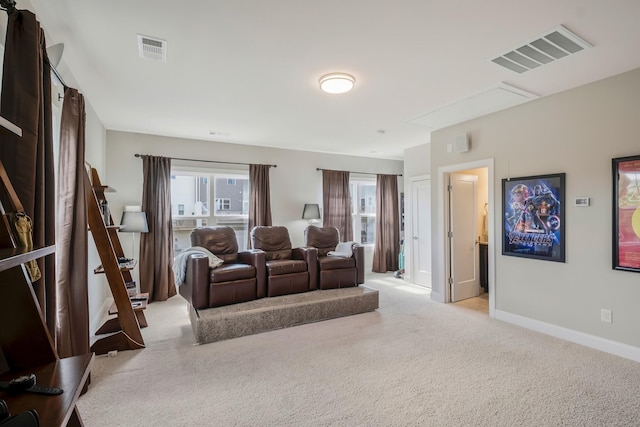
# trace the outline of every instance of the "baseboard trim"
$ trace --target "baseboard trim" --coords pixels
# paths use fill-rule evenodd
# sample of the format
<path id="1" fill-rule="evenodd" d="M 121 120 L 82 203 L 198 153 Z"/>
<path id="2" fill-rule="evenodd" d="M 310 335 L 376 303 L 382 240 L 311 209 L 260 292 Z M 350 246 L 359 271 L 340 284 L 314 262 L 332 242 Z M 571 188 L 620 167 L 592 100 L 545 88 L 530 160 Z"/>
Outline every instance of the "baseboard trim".
<path id="1" fill-rule="evenodd" d="M 437 302 L 444 303 L 444 295 L 440 293 L 434 291 L 433 287 L 432 286 L 430 296 L 432 300 Z"/>
<path id="2" fill-rule="evenodd" d="M 495 318 L 502 321 L 549 335 L 558 338 L 618 356 L 638 362 L 640 362 L 640 348 L 577 331 L 525 317 L 499 310 L 495 310 Z"/>

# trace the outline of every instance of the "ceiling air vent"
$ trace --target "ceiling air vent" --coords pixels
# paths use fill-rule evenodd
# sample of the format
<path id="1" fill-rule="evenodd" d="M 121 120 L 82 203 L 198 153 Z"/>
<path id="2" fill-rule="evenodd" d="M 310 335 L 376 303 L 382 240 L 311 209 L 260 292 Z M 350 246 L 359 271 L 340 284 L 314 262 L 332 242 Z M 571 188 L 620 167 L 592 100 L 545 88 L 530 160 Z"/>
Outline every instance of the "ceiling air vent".
<path id="1" fill-rule="evenodd" d="M 579 52 L 592 46 L 588 43 L 562 26 L 558 26 L 539 37 L 492 60 L 495 63 L 517 73 L 523 73 L 530 70 L 553 62 L 557 60 Z"/>
<path id="2" fill-rule="evenodd" d="M 166 62 L 166 52 L 167 44 L 166 40 L 159 39 L 141 35 L 137 34 L 138 44 L 138 49 L 140 57 L 154 60 L 159 61 Z"/>

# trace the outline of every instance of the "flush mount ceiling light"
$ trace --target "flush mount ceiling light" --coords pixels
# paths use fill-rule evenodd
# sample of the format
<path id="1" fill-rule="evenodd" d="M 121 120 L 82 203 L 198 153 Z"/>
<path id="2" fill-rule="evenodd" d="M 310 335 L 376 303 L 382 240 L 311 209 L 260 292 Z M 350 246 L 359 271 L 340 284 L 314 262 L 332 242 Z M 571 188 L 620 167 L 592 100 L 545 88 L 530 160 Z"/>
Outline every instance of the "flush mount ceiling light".
<path id="1" fill-rule="evenodd" d="M 327 93 L 334 94 L 338 94 L 345 93 L 353 89 L 355 83 L 355 79 L 352 75 L 344 73 L 331 73 L 323 76 L 319 79 L 319 82 L 321 90 Z"/>

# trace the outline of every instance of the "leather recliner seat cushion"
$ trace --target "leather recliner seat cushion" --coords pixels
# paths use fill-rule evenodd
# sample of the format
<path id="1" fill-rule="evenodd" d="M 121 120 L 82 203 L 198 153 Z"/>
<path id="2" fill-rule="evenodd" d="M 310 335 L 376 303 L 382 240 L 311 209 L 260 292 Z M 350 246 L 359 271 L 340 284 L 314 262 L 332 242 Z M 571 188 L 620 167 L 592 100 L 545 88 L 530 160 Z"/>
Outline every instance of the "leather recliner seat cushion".
<path id="1" fill-rule="evenodd" d="M 256 270 L 253 266 L 245 264 L 222 264 L 222 265 L 210 271 L 210 283 L 217 283 L 235 281 L 245 279 L 255 279 L 256 275 Z"/>
<path id="2" fill-rule="evenodd" d="M 319 266 L 321 271 L 324 270 L 341 269 L 356 268 L 356 263 L 353 257 L 348 258 L 332 256 L 326 256 L 318 259 Z"/>
<path id="3" fill-rule="evenodd" d="M 307 272 L 307 266 L 305 262 L 301 260 L 275 260 L 273 261 L 267 261 L 266 265 L 269 276 L 275 276 L 287 274 Z"/>

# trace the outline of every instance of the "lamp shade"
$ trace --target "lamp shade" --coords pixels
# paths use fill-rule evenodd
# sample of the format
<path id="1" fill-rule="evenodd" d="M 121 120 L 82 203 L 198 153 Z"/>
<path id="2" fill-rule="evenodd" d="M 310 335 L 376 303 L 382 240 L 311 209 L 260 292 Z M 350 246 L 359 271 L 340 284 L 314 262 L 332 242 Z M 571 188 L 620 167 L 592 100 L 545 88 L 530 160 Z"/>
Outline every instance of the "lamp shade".
<path id="1" fill-rule="evenodd" d="M 142 233 L 146 233 L 149 231 L 145 213 L 140 211 L 124 211 L 120 223 L 119 232 Z"/>
<path id="2" fill-rule="evenodd" d="M 62 57 L 64 50 L 64 43 L 58 43 L 47 48 L 47 55 L 50 61 L 54 68 L 58 67 Z"/>
<path id="3" fill-rule="evenodd" d="M 303 210 L 302 219 L 312 220 L 313 219 L 321 219 L 320 215 L 319 206 L 318 204 L 305 204 Z"/>

